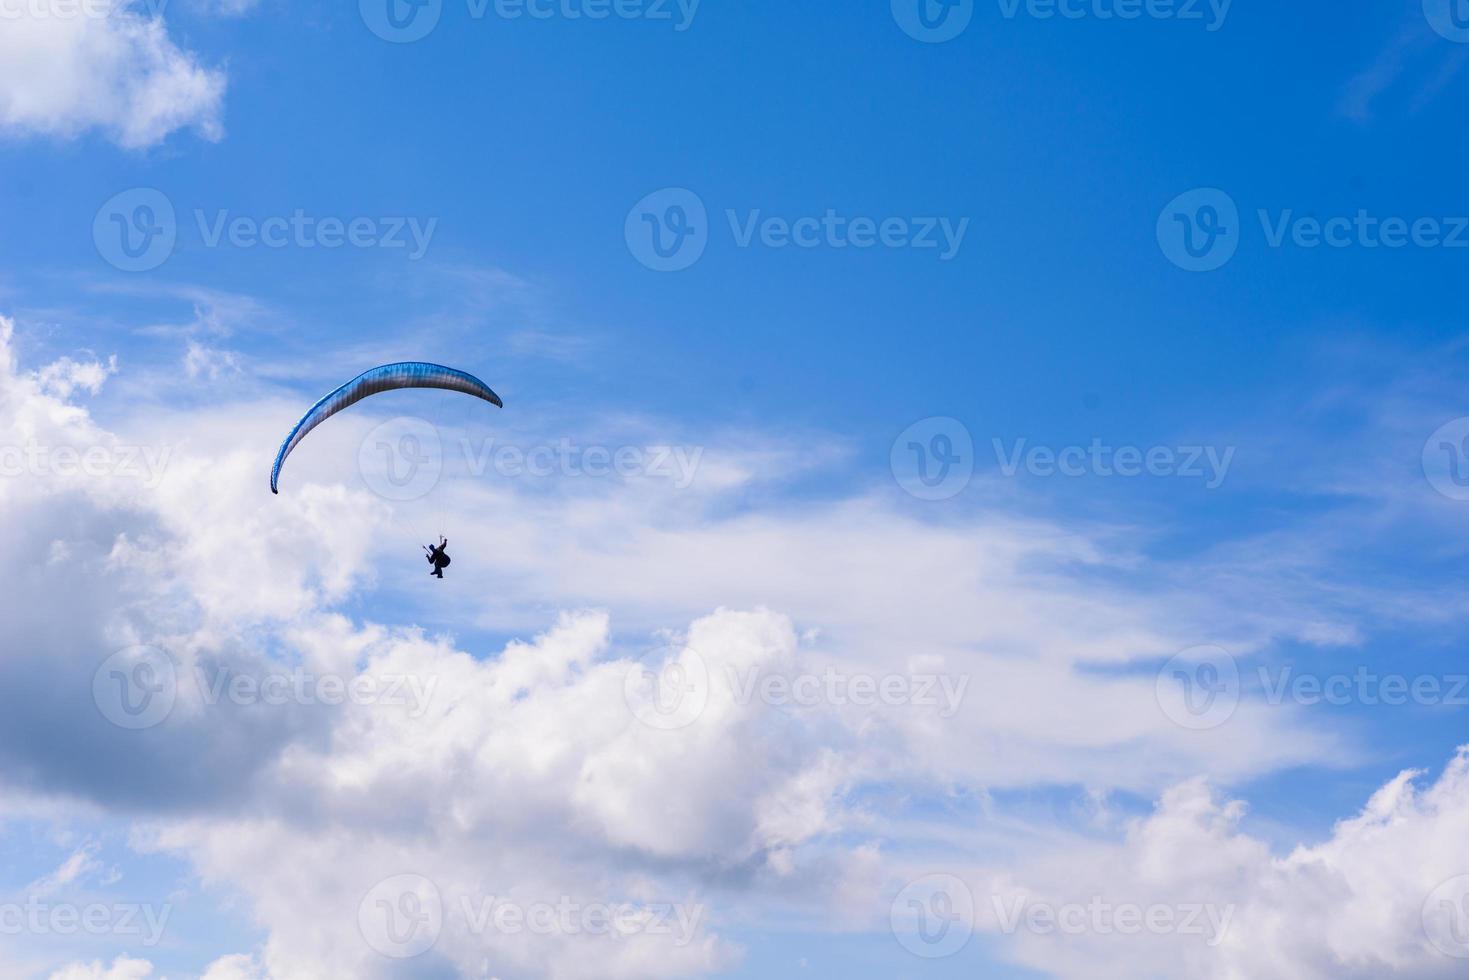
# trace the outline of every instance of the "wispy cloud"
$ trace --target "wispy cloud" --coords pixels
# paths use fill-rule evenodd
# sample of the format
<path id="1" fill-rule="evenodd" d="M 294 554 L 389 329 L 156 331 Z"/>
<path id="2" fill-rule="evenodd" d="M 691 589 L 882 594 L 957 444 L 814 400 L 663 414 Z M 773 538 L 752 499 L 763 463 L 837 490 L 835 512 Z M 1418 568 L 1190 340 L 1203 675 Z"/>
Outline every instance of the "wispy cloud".
<path id="1" fill-rule="evenodd" d="M 1444 90 L 1469 61 L 1469 49 L 1446 41 L 1435 33 L 1419 11 L 1415 11 L 1369 65 L 1348 81 L 1338 110 L 1356 122 L 1367 123 L 1374 118 L 1377 103 L 1389 91 L 1401 83 L 1411 88 L 1404 98 L 1411 112 L 1421 110 Z"/>

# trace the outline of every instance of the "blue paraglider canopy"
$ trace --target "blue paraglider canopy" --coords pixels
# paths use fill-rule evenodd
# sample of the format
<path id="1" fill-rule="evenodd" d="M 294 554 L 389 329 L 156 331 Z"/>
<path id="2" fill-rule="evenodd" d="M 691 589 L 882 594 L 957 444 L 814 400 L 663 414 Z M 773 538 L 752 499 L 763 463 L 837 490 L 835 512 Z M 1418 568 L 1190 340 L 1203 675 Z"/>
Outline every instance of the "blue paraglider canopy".
<path id="1" fill-rule="evenodd" d="M 463 371 L 427 362 L 398 362 L 380 366 L 367 371 L 323 397 L 299 420 L 283 442 L 275 459 L 271 475 L 271 493 L 278 493 L 278 481 L 285 460 L 311 431 L 329 418 L 369 396 L 387 391 L 412 388 L 428 388 L 459 392 L 484 400 L 498 407 L 504 407 L 500 397 L 481 380 Z"/>

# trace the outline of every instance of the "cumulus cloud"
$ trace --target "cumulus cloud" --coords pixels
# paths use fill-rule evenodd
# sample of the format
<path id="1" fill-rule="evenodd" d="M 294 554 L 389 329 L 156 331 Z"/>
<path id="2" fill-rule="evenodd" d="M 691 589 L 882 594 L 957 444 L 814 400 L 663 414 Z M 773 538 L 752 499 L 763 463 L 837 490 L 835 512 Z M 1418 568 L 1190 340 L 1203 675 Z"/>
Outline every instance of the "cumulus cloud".
<path id="1" fill-rule="evenodd" d="M 240 369 L 240 357 L 232 351 L 215 349 L 194 341 L 190 341 L 185 352 L 184 363 L 185 372 L 190 379 L 205 378 L 214 382 L 224 376 L 237 373 Z"/>
<path id="2" fill-rule="evenodd" d="M 379 900 L 396 909 L 398 892 L 380 893 L 383 881 L 406 874 L 430 883 L 437 909 L 428 955 L 467 975 L 489 956 L 501 976 L 679 976 L 703 974 L 729 959 L 691 869 L 756 861 L 769 842 L 755 815 L 762 802 L 783 792 L 785 779 L 810 764 L 809 749 L 752 746 L 750 713 L 729 710 L 696 741 L 644 725 L 629 714 L 623 695 L 629 663 L 604 657 L 608 620 L 591 614 L 569 617 L 531 644 L 513 644 L 498 659 L 481 661 L 420 636 L 384 634 L 371 639 L 363 675 L 387 679 L 410 674 L 437 682 L 429 699 L 405 705 L 360 704 L 341 712 L 329 738 L 282 752 L 257 790 L 256 803 L 239 819 L 179 820 L 158 826 L 153 846 L 187 854 L 205 878 L 245 891 L 271 935 L 263 958 L 273 976 L 315 975 L 333 969 L 374 977 L 384 968 Z M 726 614 L 693 629 L 710 650 L 755 656 L 778 656 L 790 629 L 775 616 Z M 616 943 L 599 923 L 615 906 L 627 926 Z M 501 925 L 496 911 L 506 905 L 526 924 Z M 536 913 L 550 917 L 545 927 L 528 921 Z"/>
<path id="3" fill-rule="evenodd" d="M 151 16 L 131 0 L 77 0 L 28 0 L 23 4 L 7 4 L 0 34 L 0 130 L 16 135 L 37 135 L 68 138 L 96 129 L 123 147 L 134 149 L 155 145 L 177 130 L 192 128 L 208 140 L 222 137 L 221 113 L 225 84 L 224 71 L 203 66 L 195 55 L 180 48 L 169 35 L 162 16 Z"/>
<path id="4" fill-rule="evenodd" d="M 114 960 L 109 966 L 99 961 L 74 964 L 52 973 L 48 980 L 145 980 L 153 975 L 153 967 L 149 961 L 122 956 Z"/>
<path id="5" fill-rule="evenodd" d="M 266 980 L 256 957 L 246 954 L 236 954 L 223 957 L 217 960 L 206 969 L 200 980 Z"/>
<path id="6" fill-rule="evenodd" d="M 154 965 L 148 960 L 120 955 L 108 965 L 99 960 L 72 963 L 55 970 L 48 975 L 47 980 L 147 980 L 154 977 Z M 254 956 L 247 954 L 235 954 L 222 957 L 210 964 L 197 980 L 267 980 Z M 157 980 L 168 980 L 164 977 Z"/>
<path id="7" fill-rule="evenodd" d="M 728 500 L 781 451 L 709 448 L 715 478 L 678 490 L 647 475 L 548 488 L 523 479 L 445 480 L 442 502 L 457 529 L 451 593 L 429 579 L 391 504 L 344 476 L 377 418 L 355 412 L 318 431 L 280 498 L 265 489 L 265 461 L 300 406 L 280 397 L 100 422 L 71 399 L 79 392 L 15 363 L 8 322 L 0 320 L 0 447 L 37 446 L 24 479 L 0 479 L 0 585 L 13 605 L 0 673 L 11 707 L 0 715 L 0 770 L 9 788 L 32 798 L 83 801 L 132 818 L 138 852 L 179 858 L 265 935 L 259 953 L 216 960 L 209 978 L 393 977 L 407 952 L 421 975 L 646 977 L 704 975 L 739 961 L 735 930 L 779 916 L 822 929 L 883 929 L 894 884 L 913 872 L 911 854 L 998 847 L 1015 858 L 968 874 L 977 895 L 1139 895 L 1160 903 L 1202 893 L 1239 896 L 1234 928 L 1312 923 L 1308 869 L 1325 860 L 1363 894 L 1392 882 L 1355 869 L 1393 864 L 1376 845 L 1404 821 L 1435 842 L 1469 809 L 1454 791 L 1417 797 L 1399 783 L 1348 847 L 1280 858 L 1241 830 L 1242 806 L 1217 802 L 1196 773 L 1226 781 L 1344 757 L 1349 750 L 1287 709 L 1244 701 L 1229 724 L 1215 733 L 1180 730 L 1157 702 L 1154 662 L 1195 642 L 1228 640 L 1243 655 L 1331 620 L 1306 598 L 1270 583 L 1267 610 L 1193 599 L 1106 529 L 1071 530 L 999 513 L 922 521 L 875 492 L 814 507 L 733 508 Z M 1051 828 L 995 826 L 978 843 L 963 822 L 926 820 L 904 808 L 907 797 L 1057 786 L 1163 794 L 1157 812 L 1113 840 L 1048 839 L 1068 860 L 1050 865 L 1022 846 Z M 1251 951 L 1221 943 L 1196 957 L 1167 943 L 1136 954 L 1171 976 L 1244 976 Z M 1106 975 L 1114 961 L 1088 948 L 1010 934 L 1017 959 L 1069 976 Z M 532 638 L 493 643 L 439 634 L 401 620 L 417 612 Z M 144 447 L 166 462 L 156 480 L 125 469 L 121 457 Z M 114 463 L 101 475 L 59 465 L 60 446 Z M 148 967 L 139 960 L 71 967 L 83 978 Z M 92 861 L 84 844 L 53 878 L 76 881 Z M 158 694 L 169 708 L 147 725 L 134 720 Z M 1447 842 L 1433 853 L 1452 864 L 1460 854 Z M 1325 642 L 1351 641 L 1350 630 L 1325 630 Z"/>
<path id="8" fill-rule="evenodd" d="M 1385 977 L 1433 979 L 1460 975 L 1469 946 L 1463 930 L 1469 870 L 1469 751 L 1461 749 L 1437 780 L 1422 787 L 1415 772 L 1404 772 L 1377 791 L 1357 816 L 1341 821 L 1326 840 L 1278 856 L 1265 841 L 1246 832 L 1246 804 L 1222 797 L 1201 779 L 1183 783 L 1164 794 L 1151 816 L 1131 822 L 1120 841 L 1073 839 L 1055 842 L 1054 856 L 988 875 L 977 871 L 970 876 L 979 926 L 1011 937 L 1007 951 L 1026 966 L 1068 978 L 1163 976 L 1207 980 L 1280 976 L 1304 980 Z"/>
<path id="9" fill-rule="evenodd" d="M 63 400 L 68 399 L 74 392 L 83 391 L 95 395 L 100 391 L 107 378 L 117 371 L 117 358 L 111 355 L 105 362 L 97 360 L 79 361 L 66 356 L 40 369 L 36 376 L 42 391 Z"/>

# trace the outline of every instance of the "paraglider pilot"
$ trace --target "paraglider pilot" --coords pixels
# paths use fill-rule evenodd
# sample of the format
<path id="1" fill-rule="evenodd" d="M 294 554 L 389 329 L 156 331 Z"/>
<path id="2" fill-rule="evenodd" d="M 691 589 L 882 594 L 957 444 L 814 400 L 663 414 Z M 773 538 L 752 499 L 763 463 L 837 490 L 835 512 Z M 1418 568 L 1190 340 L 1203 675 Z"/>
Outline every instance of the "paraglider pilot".
<path id="1" fill-rule="evenodd" d="M 435 577 L 443 579 L 443 569 L 451 565 L 451 558 L 446 554 L 447 539 L 441 536 L 440 543 L 435 547 L 424 546 L 427 553 L 427 559 L 433 568 L 430 574 Z"/>

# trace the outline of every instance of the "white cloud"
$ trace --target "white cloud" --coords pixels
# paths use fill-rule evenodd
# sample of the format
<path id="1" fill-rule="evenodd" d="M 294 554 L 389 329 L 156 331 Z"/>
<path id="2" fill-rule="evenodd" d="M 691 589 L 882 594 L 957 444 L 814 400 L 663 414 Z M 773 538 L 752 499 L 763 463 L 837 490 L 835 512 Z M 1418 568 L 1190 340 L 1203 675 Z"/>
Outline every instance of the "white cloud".
<path id="1" fill-rule="evenodd" d="M 1052 842 L 1051 857 L 988 874 L 977 871 L 969 876 L 981 927 L 1010 935 L 1007 952 L 1025 966 L 1077 980 L 1162 975 L 1189 980 L 1219 980 L 1279 976 L 1304 980 L 1390 977 L 1427 979 L 1460 975 L 1469 944 L 1446 930 L 1438 937 L 1448 948 L 1436 947 L 1423 911 L 1440 912 L 1429 900 L 1444 883 L 1469 873 L 1469 758 L 1463 749 L 1435 783 L 1418 788 L 1410 771 L 1382 786 L 1359 815 L 1338 824 L 1328 839 L 1276 857 L 1267 843 L 1244 832 L 1245 804 L 1221 799 L 1201 779 L 1184 783 L 1165 793 L 1152 816 L 1131 823 L 1122 840 L 1110 842 L 1072 838 Z M 1137 927 L 1124 936 L 1111 912 L 1130 906 L 1152 909 L 1161 928 Z M 1073 910 L 1070 928 L 1016 913 L 1037 908 Z"/>
<path id="2" fill-rule="evenodd" d="M 106 362 L 96 360 L 80 361 L 65 357 L 41 368 L 36 375 L 42 391 L 61 400 L 68 399 L 75 391 L 85 391 L 94 395 L 100 391 L 107 378 L 117 371 L 117 361 L 115 356 L 110 356 Z"/>
<path id="3" fill-rule="evenodd" d="M 110 966 L 98 961 L 70 965 L 51 974 L 48 980 L 145 980 L 153 975 L 153 967 L 148 961 L 122 956 L 114 960 Z"/>
<path id="4" fill-rule="evenodd" d="M 90 841 L 76 850 L 51 874 L 31 884 L 26 890 L 28 895 L 48 896 L 58 889 L 71 885 L 84 875 L 101 870 L 101 865 L 96 859 L 97 845 Z"/>
<path id="5" fill-rule="evenodd" d="M 339 713 L 329 738 L 285 750 L 258 783 L 259 800 L 275 801 L 244 816 L 168 821 L 157 826 L 156 846 L 189 856 L 205 879 L 243 891 L 270 934 L 264 958 L 272 976 L 316 975 L 333 970 L 374 977 L 386 965 L 360 932 L 359 909 L 380 880 L 404 873 L 426 877 L 443 899 L 444 923 L 431 954 L 467 975 L 489 956 L 504 976 L 678 976 L 702 974 L 732 955 L 710 927 L 695 878 L 678 870 L 681 864 L 737 863 L 763 846 L 753 811 L 788 773 L 800 771 L 807 749 L 763 750 L 733 736 L 750 728 L 750 717 L 733 711 L 696 741 L 645 727 L 630 717 L 622 698 L 628 662 L 604 659 L 607 619 L 590 615 L 570 617 L 532 645 L 512 645 L 499 659 L 482 661 L 413 635 L 381 635 L 368 651 L 364 674 L 386 678 L 410 672 L 439 682 L 427 712 L 369 704 Z M 475 914 L 493 900 L 523 909 L 625 902 L 637 907 L 683 906 L 704 927 L 690 935 L 634 932 L 620 941 L 579 933 L 580 911 L 542 935 L 532 929 L 475 929 Z M 769 616 L 710 622 L 695 629 L 718 650 L 734 645 L 756 651 L 781 624 Z M 311 832 L 290 815 L 292 799 L 314 813 Z"/>
<path id="6" fill-rule="evenodd" d="M 206 969 L 200 980 L 266 980 L 255 957 L 247 954 L 236 954 L 219 958 Z"/>
<path id="7" fill-rule="evenodd" d="M 240 369 L 240 357 L 234 352 L 212 348 L 195 341 L 190 341 L 187 346 L 184 361 L 185 372 L 190 379 L 205 378 L 214 382 L 221 377 L 238 373 Z"/>
<path id="8" fill-rule="evenodd" d="M 391 505 L 343 479 L 374 416 L 355 412 L 318 431 L 279 498 L 264 485 L 269 457 L 300 406 L 278 398 L 116 420 L 109 430 L 12 359 L 9 323 L 0 319 L 0 444 L 170 447 L 160 481 L 43 471 L 26 480 L 0 480 L 0 586 L 12 605 L 0 677 L 13 709 L 0 715 L 0 773 L 27 796 L 76 799 L 138 813 L 138 849 L 183 857 L 209 890 L 231 898 L 267 936 L 258 956 L 219 959 L 210 978 L 392 975 L 363 921 L 382 911 L 379 883 L 407 873 L 429 881 L 445 913 L 421 967 L 466 975 L 598 977 L 699 976 L 738 959 L 733 927 L 798 921 L 818 929 L 874 928 L 913 855 L 1002 849 L 1016 857 L 968 876 L 996 894 L 1139 896 L 1155 903 L 1203 893 L 1238 896 L 1239 922 L 1260 931 L 1316 924 L 1309 870 L 1325 860 L 1359 892 L 1389 894 L 1397 910 L 1424 876 L 1381 846 L 1417 838 L 1445 868 L 1464 858 L 1448 832 L 1469 810 L 1457 789 L 1414 797 L 1400 786 L 1372 806 L 1384 816 L 1338 830 L 1341 844 L 1279 858 L 1239 829 L 1243 812 L 1183 776 L 1241 779 L 1295 765 L 1351 761 L 1350 750 L 1288 710 L 1247 701 L 1217 732 L 1183 732 L 1157 706 L 1149 662 L 1200 642 L 1228 642 L 1244 657 L 1286 634 L 1352 640 L 1286 576 L 1262 575 L 1255 597 L 1232 569 L 1149 564 L 1111 529 L 1070 530 L 998 512 L 925 522 L 877 491 L 817 507 L 774 504 L 755 513 L 729 505 L 787 452 L 709 447 L 716 477 L 679 492 L 656 480 L 448 480 L 442 487 L 457 550 L 448 582 L 430 581 Z M 905 811 L 902 797 L 1059 786 L 1164 794 L 1157 812 L 1112 843 L 1055 837 L 1051 828 L 998 821 L 982 830 Z M 121 733 L 93 703 L 93 675 L 109 652 L 141 642 L 166 650 L 179 670 L 176 707 L 157 729 Z M 878 679 L 923 674 L 968 682 L 953 704 L 860 703 L 847 696 L 803 704 L 750 695 L 761 678 L 823 677 L 832 671 Z M 289 668 L 359 684 L 414 680 L 428 700 L 244 703 L 210 690 L 217 668 L 251 679 Z M 663 645 L 647 666 L 678 665 L 706 699 L 682 727 L 628 708 L 644 650 Z M 1165 940 L 1155 949 L 1118 947 L 1176 977 L 1256 976 L 1253 950 L 1222 944 L 1200 959 Z M 1021 935 L 1012 944 L 1018 959 L 1070 976 L 1107 976 L 1109 950 Z M 537 637 L 495 649 L 405 625 L 405 610 Z M 551 933 L 475 924 L 493 905 L 555 910 Z M 624 939 L 588 934 L 582 913 L 622 908 Z M 1232 583 L 1219 596 L 1188 594 L 1179 580 Z M 1293 954 L 1307 971 L 1320 949 L 1303 942 Z M 65 743 L 23 737 L 34 730 L 67 731 Z M 647 928 L 664 909 L 678 910 L 666 932 Z M 875 789 L 899 801 L 885 808 L 860 791 Z M 1037 860 L 1035 841 L 1066 859 Z M 1405 937 L 1401 915 L 1382 928 Z M 1414 958 L 1390 961 L 1413 977 Z"/>
<path id="9" fill-rule="evenodd" d="M 207 139 L 220 139 L 225 76 L 222 70 L 205 68 L 194 55 L 179 48 L 169 36 L 163 18 L 145 15 L 136 3 L 70 2 L 66 0 L 27 0 L 22 4 L 8 4 L 0 33 L 0 129 L 15 134 L 70 138 L 95 128 L 126 149 L 153 146 L 177 130 L 191 128 Z"/>

